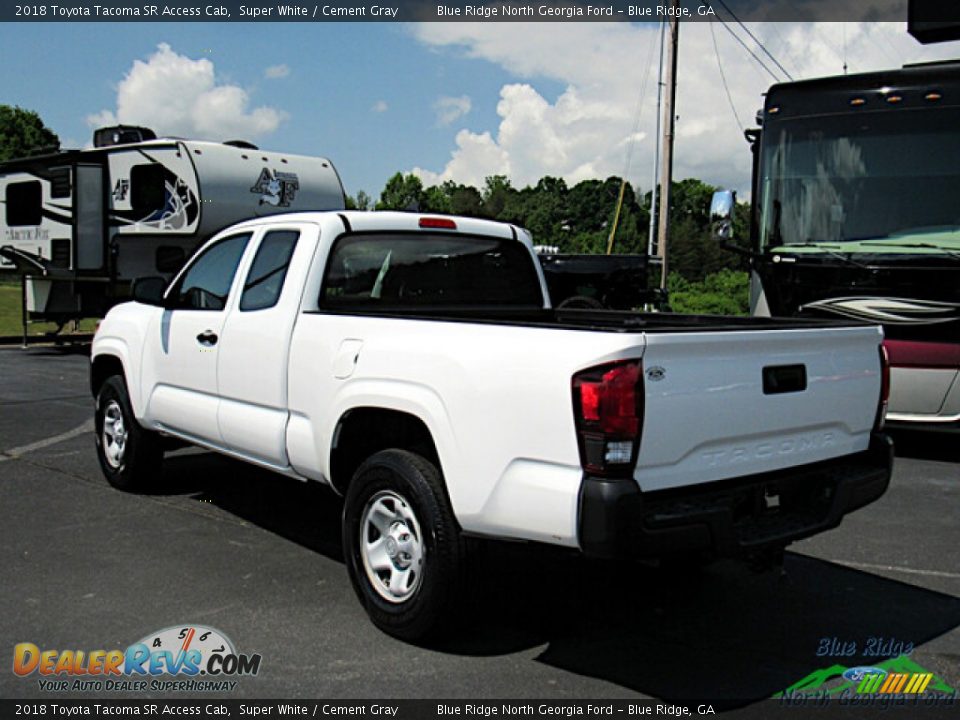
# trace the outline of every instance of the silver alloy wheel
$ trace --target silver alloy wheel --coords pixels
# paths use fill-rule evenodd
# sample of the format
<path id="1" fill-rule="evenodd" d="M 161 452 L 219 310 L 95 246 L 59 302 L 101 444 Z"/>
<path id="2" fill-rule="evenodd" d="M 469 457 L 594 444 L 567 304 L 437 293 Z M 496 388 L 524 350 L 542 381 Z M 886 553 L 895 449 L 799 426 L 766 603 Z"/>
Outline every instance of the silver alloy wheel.
<path id="1" fill-rule="evenodd" d="M 128 434 L 124 421 L 122 409 L 116 400 L 110 400 L 107 404 L 104 413 L 102 432 L 102 443 L 104 458 L 111 468 L 119 468 L 123 462 L 127 441 Z"/>
<path id="2" fill-rule="evenodd" d="M 423 539 L 418 521 L 410 505 L 403 497 L 392 491 L 385 490 L 379 492 L 368 501 L 363 511 L 360 526 L 360 550 L 366 575 L 371 585 L 382 598 L 392 603 L 400 603 L 412 598 L 421 584 L 424 553 Z"/>

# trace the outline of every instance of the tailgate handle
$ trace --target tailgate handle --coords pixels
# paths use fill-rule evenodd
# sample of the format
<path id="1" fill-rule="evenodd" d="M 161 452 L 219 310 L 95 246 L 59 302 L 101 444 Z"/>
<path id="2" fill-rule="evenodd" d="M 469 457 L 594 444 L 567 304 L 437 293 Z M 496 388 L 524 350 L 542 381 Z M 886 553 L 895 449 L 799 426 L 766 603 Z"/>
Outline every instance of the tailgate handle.
<path id="1" fill-rule="evenodd" d="M 802 364 L 794 365 L 772 366 L 764 367 L 762 372 L 763 380 L 763 393 L 769 395 L 806 391 L 807 384 L 806 367 Z"/>

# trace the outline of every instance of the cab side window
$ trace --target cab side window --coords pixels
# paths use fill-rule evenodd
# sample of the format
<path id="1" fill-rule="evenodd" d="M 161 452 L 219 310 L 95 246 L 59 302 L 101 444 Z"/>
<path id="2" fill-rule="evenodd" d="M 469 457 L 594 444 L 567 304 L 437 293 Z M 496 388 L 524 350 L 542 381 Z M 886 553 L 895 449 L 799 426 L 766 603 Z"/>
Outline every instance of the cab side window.
<path id="1" fill-rule="evenodd" d="M 223 239 L 203 252 L 190 266 L 171 292 L 170 296 L 174 309 L 212 310 L 217 311 L 224 309 L 233 280 L 245 249 L 251 237 L 250 232 Z"/>
<path id="2" fill-rule="evenodd" d="M 247 276 L 240 302 L 240 311 L 254 311 L 274 307 L 279 300 L 289 265 L 299 237 L 299 232 L 290 230 L 268 232 L 262 240 Z"/>

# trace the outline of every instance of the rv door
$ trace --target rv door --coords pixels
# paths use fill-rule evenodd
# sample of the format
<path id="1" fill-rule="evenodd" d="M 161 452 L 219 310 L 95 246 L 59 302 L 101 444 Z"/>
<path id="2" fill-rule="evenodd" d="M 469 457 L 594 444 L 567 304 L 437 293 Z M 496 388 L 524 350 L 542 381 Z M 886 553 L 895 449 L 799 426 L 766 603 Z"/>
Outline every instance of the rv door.
<path id="1" fill-rule="evenodd" d="M 105 265 L 106 234 L 105 219 L 104 168 L 100 165 L 77 165 L 75 171 L 75 203 L 76 221 L 74 257 L 76 270 L 103 270 Z"/>

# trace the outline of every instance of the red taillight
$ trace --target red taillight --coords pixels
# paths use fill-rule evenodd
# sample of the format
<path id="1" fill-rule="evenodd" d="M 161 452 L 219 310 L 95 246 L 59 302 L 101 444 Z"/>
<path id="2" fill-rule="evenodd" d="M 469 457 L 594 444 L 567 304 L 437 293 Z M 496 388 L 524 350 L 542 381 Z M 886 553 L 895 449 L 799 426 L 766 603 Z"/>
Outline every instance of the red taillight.
<path id="1" fill-rule="evenodd" d="M 575 375 L 572 381 L 574 411 L 582 466 L 585 471 L 602 476 L 629 475 L 638 449 L 643 413 L 643 391 L 640 361 L 629 361 L 590 368 Z"/>
<path id="2" fill-rule="evenodd" d="M 890 367 L 889 356 L 886 348 L 882 343 L 879 347 L 881 383 L 881 388 L 874 428 L 876 430 L 880 430 L 884 427 L 886 413 L 888 408 L 890 388 Z"/>
<path id="3" fill-rule="evenodd" d="M 419 227 L 423 228 L 444 229 L 448 229 L 457 230 L 456 222 L 449 218 L 433 217 L 421 217 L 419 220 Z"/>

